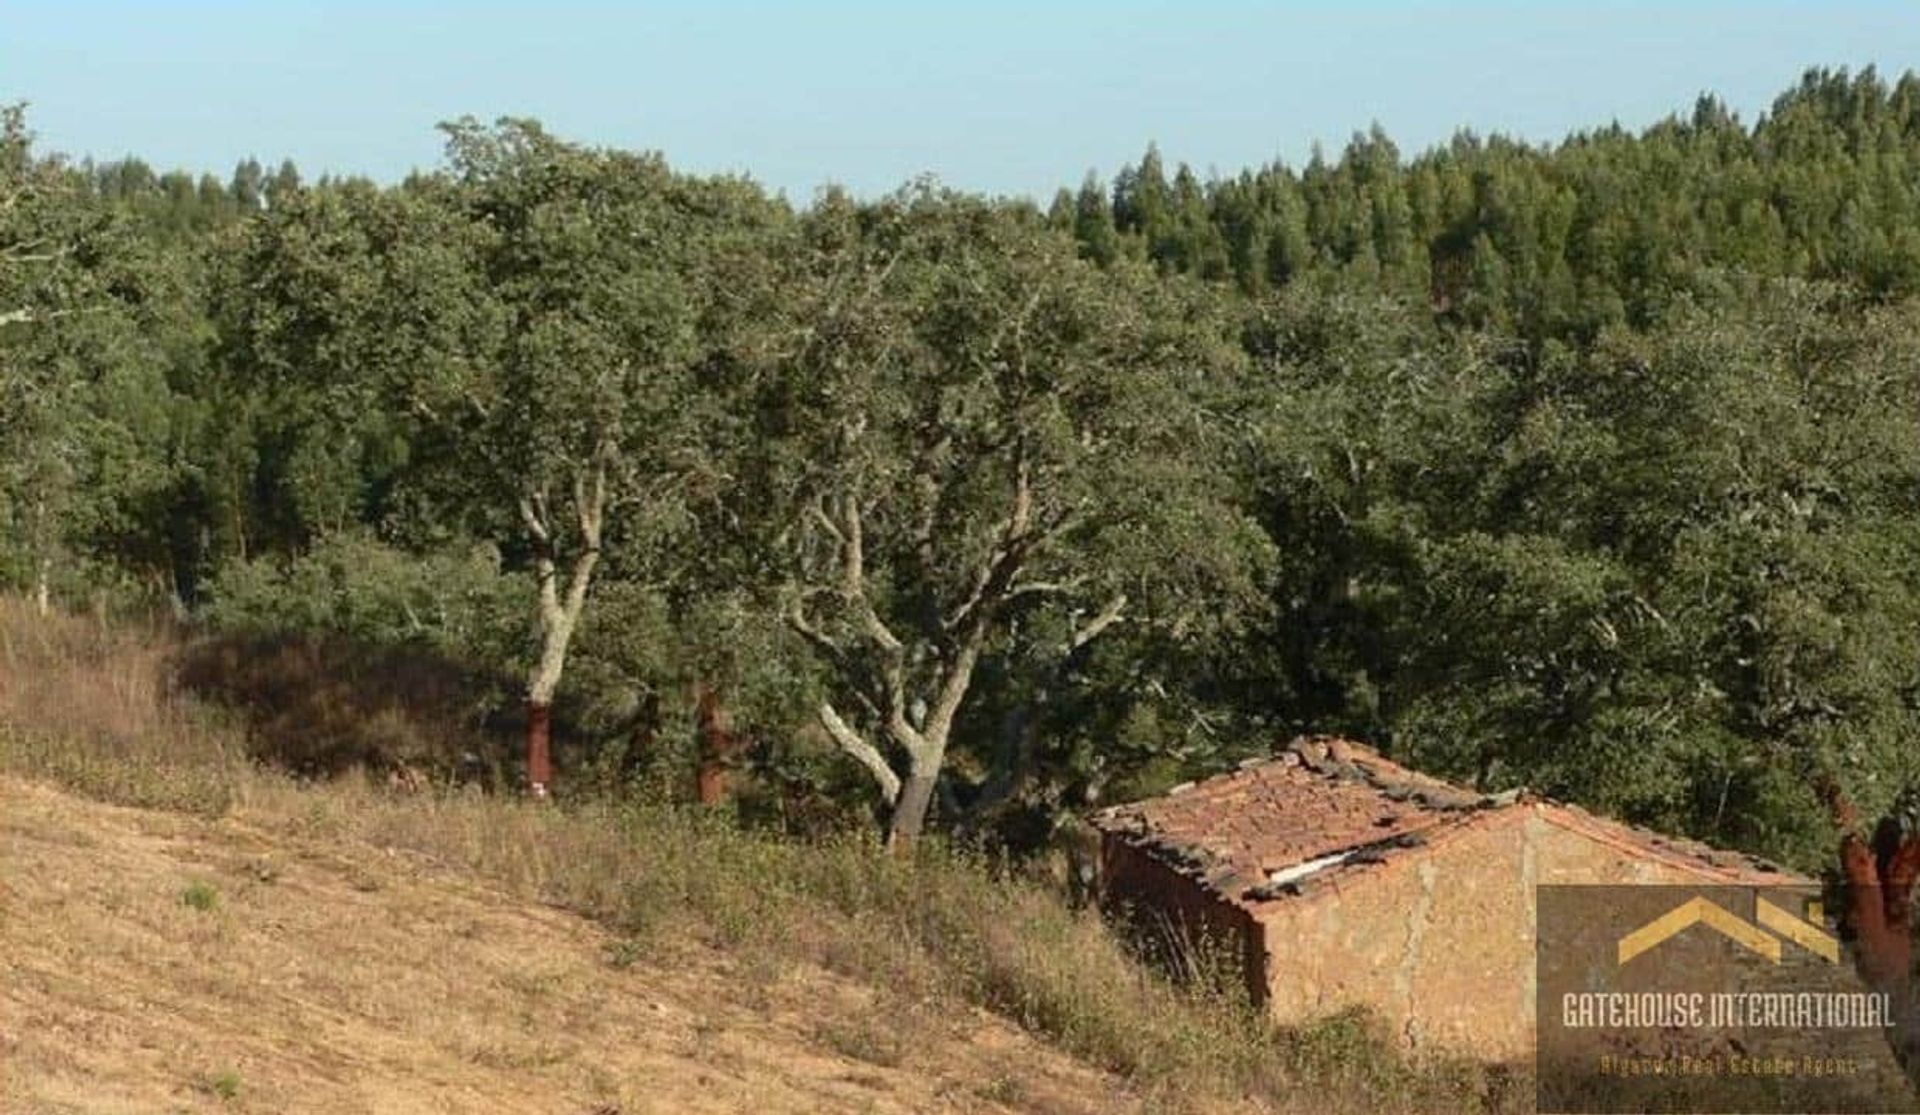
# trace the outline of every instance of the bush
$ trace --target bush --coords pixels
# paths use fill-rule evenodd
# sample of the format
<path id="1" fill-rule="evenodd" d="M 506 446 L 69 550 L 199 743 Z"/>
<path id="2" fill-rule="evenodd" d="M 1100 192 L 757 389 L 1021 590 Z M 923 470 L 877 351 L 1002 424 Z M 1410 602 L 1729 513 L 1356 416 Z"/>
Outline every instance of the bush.
<path id="1" fill-rule="evenodd" d="M 216 909 L 219 903 L 218 890 L 208 882 L 196 880 L 183 889 L 180 899 L 183 905 L 200 912 L 210 912 Z"/>
<path id="2" fill-rule="evenodd" d="M 229 566 L 210 586 L 200 617 L 215 630 L 254 634 L 322 633 L 373 646 L 423 648 L 482 667 L 503 668 L 522 659 L 529 644 L 532 588 L 523 575 L 501 573 L 498 556 L 487 546 L 414 555 L 359 533 L 342 533 L 324 538 L 307 553 L 291 560 L 261 559 Z"/>

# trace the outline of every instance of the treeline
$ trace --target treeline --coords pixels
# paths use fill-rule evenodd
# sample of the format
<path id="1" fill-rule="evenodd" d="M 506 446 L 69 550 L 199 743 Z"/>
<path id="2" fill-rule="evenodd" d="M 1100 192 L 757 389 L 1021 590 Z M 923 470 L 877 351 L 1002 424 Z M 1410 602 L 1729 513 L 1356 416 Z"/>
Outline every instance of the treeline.
<path id="1" fill-rule="evenodd" d="M 451 124 L 445 169 L 390 187 L 243 164 L 228 181 L 68 162 L 33 151 L 23 114 L 8 114 L 0 157 L 0 581 L 48 600 L 147 599 L 225 629 L 426 650 L 497 678 L 492 711 L 525 735 L 510 776 L 546 785 L 681 783 L 731 766 L 742 810 L 799 825 L 876 810 L 895 841 L 927 822 L 1030 845 L 1069 811 L 1210 771 L 1296 731 L 1352 732 L 1424 767 L 1494 789 L 1524 784 L 1647 822 L 1815 864 L 1833 833 L 1815 789 L 1830 782 L 1874 814 L 1899 807 L 1920 769 L 1920 78 L 1888 86 L 1871 74 L 1812 72 L 1750 128 L 1712 101 L 1636 135 L 1614 127 L 1544 147 L 1466 136 L 1407 161 L 1377 129 L 1332 162 L 1204 180 L 1156 155 L 1043 207 L 916 186 L 868 203 L 829 190 L 799 211 L 744 180 L 681 175 L 655 156 L 575 147 L 521 121 Z"/>
<path id="2" fill-rule="evenodd" d="M 1049 213 L 1054 226 L 1072 230 L 1090 257 L 1104 262 L 1122 254 L 1151 260 L 1163 270 L 1232 283 L 1253 296 L 1328 272 L 1426 304 L 1448 325 L 1495 328 L 1534 341 L 1558 337 L 1590 342 L 1607 325 L 1649 326 L 1679 296 L 1711 293 L 1733 273 L 1843 281 L 1882 299 L 1920 290 L 1920 79 L 1910 72 L 1889 88 L 1870 68 L 1859 75 L 1812 70 L 1750 128 L 1709 95 L 1687 117 L 1673 117 L 1637 135 L 1615 124 L 1545 148 L 1464 131 L 1447 144 L 1408 160 L 1378 127 L 1356 136 L 1334 162 L 1317 153 L 1302 171 L 1276 164 L 1205 182 L 1186 164 L 1170 173 L 1155 148 L 1108 185 L 1090 177 L 1077 193 L 1061 190 Z"/>

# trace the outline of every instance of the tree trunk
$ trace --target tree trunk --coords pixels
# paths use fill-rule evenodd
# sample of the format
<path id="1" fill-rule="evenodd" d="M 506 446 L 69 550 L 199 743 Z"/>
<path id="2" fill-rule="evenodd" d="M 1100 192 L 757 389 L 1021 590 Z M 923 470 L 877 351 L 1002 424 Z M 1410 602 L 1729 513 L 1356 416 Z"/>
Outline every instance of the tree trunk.
<path id="1" fill-rule="evenodd" d="M 1911 1082 L 1920 1089 L 1920 988 L 1915 987 L 1913 906 L 1916 878 L 1920 876 L 1920 837 L 1890 818 L 1880 824 L 1870 845 L 1861 835 L 1853 808 L 1830 781 L 1819 788 L 1843 833 L 1839 856 L 1844 888 L 1844 922 L 1853 933 L 1855 966 L 1870 989 L 1887 994 L 1894 1005 L 1895 1021 L 1887 1036 L 1897 1060 Z"/>
<path id="2" fill-rule="evenodd" d="M 545 799 L 548 795 L 552 776 L 551 755 L 551 702 L 529 698 L 527 706 L 526 754 L 530 794 L 537 799 Z"/>
<path id="3" fill-rule="evenodd" d="M 715 686 L 700 681 L 696 686 L 696 707 L 701 739 L 701 756 L 696 777 L 697 800 L 703 805 L 718 805 L 725 799 L 727 788 L 727 763 L 737 748 L 738 741 L 731 731 L 730 718 Z"/>
<path id="4" fill-rule="evenodd" d="M 51 614 L 51 578 L 53 546 L 52 542 L 53 534 L 44 498 L 35 500 L 30 531 L 32 548 L 35 555 L 33 593 L 37 614 L 43 618 Z"/>
<path id="5" fill-rule="evenodd" d="M 639 776 L 655 748 L 660 716 L 659 695 L 649 691 L 642 699 L 629 735 L 628 745 L 620 766 L 620 777 L 623 785 L 631 785 Z"/>
<path id="6" fill-rule="evenodd" d="M 37 614 L 46 618 L 51 613 L 51 592 L 50 588 L 51 572 L 51 559 L 43 557 L 37 563 L 34 597 Z"/>
<path id="7" fill-rule="evenodd" d="M 579 623 L 598 558 L 606 499 L 605 460 L 595 466 L 590 480 L 576 474 L 573 495 L 581 542 L 563 595 L 559 582 L 554 536 L 543 489 L 528 492 L 520 502 L 520 512 L 535 548 L 535 567 L 538 580 L 538 618 L 541 635 L 540 655 L 529 676 L 528 699 L 527 769 L 530 794 L 539 800 L 548 796 L 551 779 L 551 703 L 561 679 L 572 634 Z"/>
<path id="8" fill-rule="evenodd" d="M 1855 934 L 1862 975 L 1877 987 L 1887 987 L 1906 979 L 1912 971 L 1911 880 L 1902 885 L 1886 871 L 1890 857 L 1875 855 L 1858 836 L 1850 835 L 1843 844 L 1841 863 L 1847 883 L 1846 917 Z"/>
<path id="9" fill-rule="evenodd" d="M 901 790 L 892 810 L 887 837 L 887 848 L 897 853 L 909 852 L 922 834 L 937 780 L 938 766 L 915 763 L 912 771 L 902 783 Z"/>
<path id="10" fill-rule="evenodd" d="M 548 798 L 552 779 L 551 730 L 551 706 L 561 678 L 573 626 L 571 618 L 565 615 L 550 615 L 543 612 L 542 652 L 529 677 L 527 693 L 528 714 L 526 744 L 528 792 L 536 799 Z"/>
<path id="11" fill-rule="evenodd" d="M 1843 843 L 1842 860 L 1848 883 L 1847 917 L 1856 929 L 1856 964 L 1871 987 L 1887 994 L 1894 1004 L 1894 1024 L 1887 1034 L 1897 1060 L 1912 1084 L 1920 1089 L 1920 988 L 1915 987 L 1913 905 L 1916 872 L 1920 872 L 1920 836 L 1906 833 L 1901 826 L 1890 819 L 1881 823 L 1871 849 L 1855 834 Z"/>

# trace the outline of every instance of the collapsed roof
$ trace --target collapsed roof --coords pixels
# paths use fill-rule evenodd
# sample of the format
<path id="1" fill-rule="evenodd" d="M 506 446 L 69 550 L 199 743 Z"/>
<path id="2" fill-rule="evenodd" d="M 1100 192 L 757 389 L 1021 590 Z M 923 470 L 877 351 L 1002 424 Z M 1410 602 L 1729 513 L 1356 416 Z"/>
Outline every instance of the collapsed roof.
<path id="1" fill-rule="evenodd" d="M 1223 898 L 1246 906 L 1325 893 L 1378 865 L 1418 854 L 1422 847 L 1468 828 L 1513 819 L 1524 809 L 1637 857 L 1662 862 L 1698 875 L 1704 882 L 1776 886 L 1807 881 L 1767 861 L 1613 821 L 1521 789 L 1487 795 L 1414 772 L 1355 742 L 1324 736 L 1299 738 L 1271 758 L 1250 760 L 1230 773 L 1179 787 L 1160 797 L 1108 808 L 1093 816 L 1094 827 L 1148 855 Z"/>

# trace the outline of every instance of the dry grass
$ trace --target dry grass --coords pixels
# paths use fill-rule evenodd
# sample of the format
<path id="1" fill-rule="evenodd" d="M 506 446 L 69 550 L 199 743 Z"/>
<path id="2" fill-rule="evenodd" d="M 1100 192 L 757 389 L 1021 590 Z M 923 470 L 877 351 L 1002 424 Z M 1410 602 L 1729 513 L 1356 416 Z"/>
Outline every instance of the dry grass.
<path id="1" fill-rule="evenodd" d="M 184 698 L 174 683 L 172 662 L 181 645 L 177 633 L 164 623 L 130 623 L 68 616 L 38 617 L 24 601 L 0 596 L 0 749 L 6 769 L 48 779 L 103 800 L 214 815 L 227 810 L 233 790 L 252 774 L 246 759 L 246 740 L 233 715 Z"/>
<path id="2" fill-rule="evenodd" d="M 980 1010 L 929 1020 L 859 984 L 800 963 L 758 962 L 683 940 L 653 942 L 620 967 L 609 962 L 611 935 L 585 919 L 511 897 L 410 856 L 265 830 L 242 821 L 106 806 L 0 776 L 0 837 L 7 881 L 0 885 L 0 952 L 8 964 L 0 995 L 0 1110 L 23 1115 L 80 1112 L 551 1112 L 557 1115 L 729 1112 L 1034 1112 L 1087 1115 L 1139 1107 L 1120 1081 L 1077 1063 Z M 990 1096 L 972 1082 L 1013 1080 Z M 879 1032 L 877 1047 L 840 1036 Z M 211 906 L 185 898 L 218 893 Z"/>
<path id="3" fill-rule="evenodd" d="M 506 890 L 583 913 L 625 936 L 610 959 L 633 958 L 693 941 L 743 963 L 816 966 L 880 991 L 891 1015 L 853 1025 L 816 1020 L 812 1039 L 884 1073 L 889 1059 L 908 1058 L 938 1022 L 983 1006 L 1070 1054 L 1118 1075 L 1152 1109 L 1251 1105 L 1273 1109 L 1433 1111 L 1517 1107 L 1532 1089 L 1472 1065 L 1401 1061 L 1362 1018 L 1337 1019 L 1304 1034 L 1272 1027 L 1240 1003 L 1182 992 L 1143 970 L 1096 917 L 1074 912 L 1050 892 L 1012 879 L 965 855 L 931 846 L 912 863 L 880 856 L 869 841 L 847 838 L 802 843 L 772 839 L 693 811 L 591 802 L 540 808 L 474 791 L 393 796 L 353 777 L 309 787 L 249 764 L 243 730 L 229 717 L 210 712 L 165 683 L 172 634 L 73 619 L 37 620 L 16 604 L 0 604 L 0 768 L 116 801 L 228 816 L 257 829 L 338 848 L 391 848 Z M 976 1083 L 987 1096 L 1021 1094 L 1023 1080 L 997 1074 Z"/>

